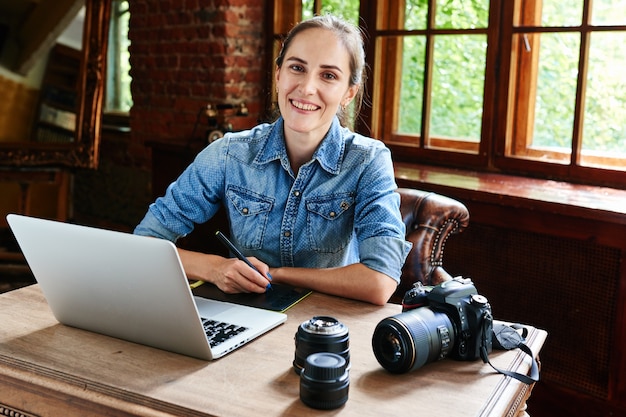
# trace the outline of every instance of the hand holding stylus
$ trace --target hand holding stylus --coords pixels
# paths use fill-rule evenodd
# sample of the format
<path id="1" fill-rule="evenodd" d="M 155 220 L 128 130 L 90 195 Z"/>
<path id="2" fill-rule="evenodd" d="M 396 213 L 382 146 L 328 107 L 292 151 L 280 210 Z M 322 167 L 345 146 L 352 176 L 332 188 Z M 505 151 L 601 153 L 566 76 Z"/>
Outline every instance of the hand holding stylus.
<path id="1" fill-rule="evenodd" d="M 258 272 L 263 275 L 233 244 L 221 231 L 217 231 L 216 236 L 230 251 L 232 253 L 239 259 L 244 262 L 254 270 Z M 266 276 L 270 282 L 273 279 L 268 271 Z M 266 288 L 267 290 L 271 289 L 271 284 L 269 281 Z"/>

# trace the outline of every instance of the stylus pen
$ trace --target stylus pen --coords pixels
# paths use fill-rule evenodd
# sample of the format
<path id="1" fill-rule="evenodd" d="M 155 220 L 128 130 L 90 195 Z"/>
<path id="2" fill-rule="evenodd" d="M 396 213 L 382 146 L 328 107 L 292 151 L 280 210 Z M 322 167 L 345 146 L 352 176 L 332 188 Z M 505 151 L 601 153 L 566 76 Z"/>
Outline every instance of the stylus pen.
<path id="1" fill-rule="evenodd" d="M 216 237 L 239 259 L 246 263 L 249 266 L 256 271 L 260 273 L 260 272 L 234 245 L 219 229 L 216 233 Z M 268 271 L 267 276 L 271 282 L 272 279 L 271 276 Z M 271 289 L 271 283 L 268 283 L 266 289 Z"/>

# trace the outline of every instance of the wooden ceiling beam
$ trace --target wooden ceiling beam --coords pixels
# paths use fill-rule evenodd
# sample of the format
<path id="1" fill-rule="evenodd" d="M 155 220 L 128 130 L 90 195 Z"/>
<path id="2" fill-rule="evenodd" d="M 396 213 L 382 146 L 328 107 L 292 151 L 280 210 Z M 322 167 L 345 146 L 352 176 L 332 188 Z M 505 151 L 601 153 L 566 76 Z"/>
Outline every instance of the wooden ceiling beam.
<path id="1" fill-rule="evenodd" d="M 18 36 L 18 42 L 20 46 L 18 58 L 15 67 L 15 72 L 25 75 L 40 59 L 44 58 L 59 36 L 71 22 L 75 17 L 80 9 L 84 4 L 84 0 L 41 0 L 37 6 L 30 14 L 20 29 Z"/>

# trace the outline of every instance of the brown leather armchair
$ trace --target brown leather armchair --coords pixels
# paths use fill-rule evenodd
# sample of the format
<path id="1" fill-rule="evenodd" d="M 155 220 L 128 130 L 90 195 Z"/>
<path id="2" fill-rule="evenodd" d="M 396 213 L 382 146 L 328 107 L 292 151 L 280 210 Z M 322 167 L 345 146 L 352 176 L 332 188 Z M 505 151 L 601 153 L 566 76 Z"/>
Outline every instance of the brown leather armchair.
<path id="1" fill-rule="evenodd" d="M 413 244 L 404 266 L 400 284 L 389 302 L 400 303 L 407 290 L 411 288 L 415 282 L 419 281 L 426 285 L 435 285 L 452 278 L 442 266 L 445 243 L 451 235 L 462 232 L 469 225 L 469 213 L 466 207 L 458 201 L 435 193 L 405 188 L 400 188 L 396 191 L 401 195 L 401 214 L 406 227 L 406 240 Z"/>

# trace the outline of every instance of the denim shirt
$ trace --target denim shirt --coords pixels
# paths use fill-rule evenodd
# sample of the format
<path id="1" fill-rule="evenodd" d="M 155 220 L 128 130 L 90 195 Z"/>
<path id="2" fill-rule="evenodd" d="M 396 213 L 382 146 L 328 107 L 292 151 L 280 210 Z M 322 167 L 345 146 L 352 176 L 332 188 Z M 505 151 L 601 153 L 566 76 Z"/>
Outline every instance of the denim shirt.
<path id="1" fill-rule="evenodd" d="M 271 267 L 281 266 L 315 268 L 336 267 L 360 262 L 372 269 L 384 273 L 399 282 L 402 266 L 411 246 L 405 239 L 405 226 L 401 218 L 390 152 L 382 142 L 354 133 L 340 125 L 336 117 L 329 131 L 309 162 L 303 165 L 295 176 L 288 159 L 283 133 L 283 121 L 280 117 L 274 124 L 263 124 L 247 131 L 228 134 L 207 146 L 168 189 L 164 195 L 151 204 L 145 217 L 135 229 L 136 234 L 153 236 L 175 241 L 193 231 L 194 225 L 206 222 L 223 206 L 229 220 L 231 240 L 244 255 L 257 257 Z"/>

